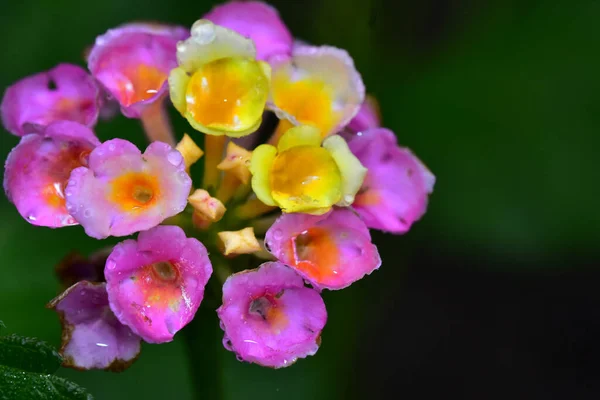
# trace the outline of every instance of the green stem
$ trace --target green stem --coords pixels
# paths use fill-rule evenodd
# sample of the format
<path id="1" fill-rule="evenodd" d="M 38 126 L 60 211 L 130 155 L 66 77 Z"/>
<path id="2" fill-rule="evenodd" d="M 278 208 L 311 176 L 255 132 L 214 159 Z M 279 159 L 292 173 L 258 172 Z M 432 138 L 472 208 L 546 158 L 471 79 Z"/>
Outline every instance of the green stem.
<path id="1" fill-rule="evenodd" d="M 185 343 L 187 347 L 187 352 L 189 359 L 189 368 L 194 394 L 193 399 L 204 400 L 208 399 L 215 400 L 224 399 L 222 373 L 223 369 L 222 362 L 222 345 L 223 331 L 220 329 L 218 317 L 214 309 L 203 303 L 196 315 L 193 321 L 188 324 L 182 332 Z"/>

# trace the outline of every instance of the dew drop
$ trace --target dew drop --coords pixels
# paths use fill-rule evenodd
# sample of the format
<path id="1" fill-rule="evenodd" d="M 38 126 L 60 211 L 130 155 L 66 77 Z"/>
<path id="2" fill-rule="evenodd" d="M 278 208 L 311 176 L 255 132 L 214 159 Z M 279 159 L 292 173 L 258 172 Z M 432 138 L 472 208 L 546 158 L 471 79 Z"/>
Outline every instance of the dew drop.
<path id="1" fill-rule="evenodd" d="M 176 46 L 177 52 L 183 52 L 187 49 L 186 48 L 185 42 L 181 41 L 179 42 L 178 42 Z"/>
<path id="2" fill-rule="evenodd" d="M 172 165 L 176 166 L 180 165 L 183 159 L 183 158 L 180 152 L 176 150 L 171 150 L 167 155 L 167 159 Z"/>
<path id="3" fill-rule="evenodd" d="M 354 200 L 354 196 L 350 195 L 345 195 L 344 197 L 344 201 L 347 203 L 352 203 Z"/>
<path id="4" fill-rule="evenodd" d="M 101 347 L 108 347 L 108 344 L 102 343 L 96 343 L 96 346 Z"/>
<path id="5" fill-rule="evenodd" d="M 86 218 L 90 218 L 92 215 L 93 214 L 91 209 L 85 209 L 83 213 L 83 216 Z"/>
<path id="6" fill-rule="evenodd" d="M 109 260 L 106 264 L 106 268 L 109 270 L 114 270 L 116 267 L 116 262 Z"/>
<path id="7" fill-rule="evenodd" d="M 226 337 L 224 337 L 222 341 L 224 348 L 229 351 L 233 351 L 233 347 L 231 341 Z"/>
<path id="8" fill-rule="evenodd" d="M 191 36 L 195 42 L 201 45 L 205 45 L 211 42 L 215 39 L 216 35 L 215 26 L 210 22 L 205 20 L 202 20 L 195 22 L 191 29 Z"/>
<path id="9" fill-rule="evenodd" d="M 236 354 L 236 359 L 240 362 L 244 362 L 244 360 L 241 356 L 237 355 Z"/>
<path id="10" fill-rule="evenodd" d="M 112 143 L 108 145 L 110 146 L 108 147 L 109 151 L 114 151 L 116 148 L 116 146 Z"/>
<path id="11" fill-rule="evenodd" d="M 181 182 L 185 182 L 190 179 L 189 178 L 188 174 L 184 171 L 180 171 L 178 174 L 178 177 Z"/>
<path id="12" fill-rule="evenodd" d="M 274 239 L 279 240 L 283 237 L 283 232 L 279 229 L 278 229 L 274 231 L 273 234 Z"/>
<path id="13" fill-rule="evenodd" d="M 28 215 L 27 218 L 30 221 L 36 221 L 37 219 L 38 218 L 33 215 Z"/>

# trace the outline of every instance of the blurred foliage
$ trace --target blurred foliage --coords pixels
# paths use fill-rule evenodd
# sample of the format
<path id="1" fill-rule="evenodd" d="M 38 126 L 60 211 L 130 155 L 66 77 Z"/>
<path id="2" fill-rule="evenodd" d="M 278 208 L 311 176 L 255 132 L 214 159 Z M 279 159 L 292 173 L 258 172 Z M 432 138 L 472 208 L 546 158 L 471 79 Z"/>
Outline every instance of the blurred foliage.
<path id="1" fill-rule="evenodd" d="M 288 369 L 275 371 L 240 363 L 220 346 L 220 332 L 212 309 L 201 308 L 206 316 L 195 329 L 182 334 L 197 336 L 193 352 L 186 352 L 181 334 L 173 343 L 159 346 L 145 345 L 140 359 L 124 374 L 59 370 L 59 374 L 83 385 L 98 399 L 165 398 L 190 399 L 193 387 L 219 393 L 228 399 L 249 398 L 326 399 L 351 397 L 348 379 L 354 368 L 357 341 L 370 308 L 371 299 L 379 299 L 383 290 L 391 294 L 414 248 L 478 257 L 482 268 L 496 264 L 498 259 L 532 260 L 528 265 L 537 268 L 551 267 L 557 254 L 584 253 L 597 249 L 600 215 L 593 187 L 597 179 L 596 153 L 599 142 L 600 44 L 600 2 L 588 0 L 569 2 L 553 0 L 521 1 L 426 0 L 421 2 L 372 0 L 350 3 L 345 0 L 272 1 L 296 36 L 312 43 L 327 43 L 348 49 L 363 75 L 368 91 L 380 99 L 385 125 L 397 132 L 401 143 L 413 149 L 438 178 L 427 216 L 405 237 L 375 234 L 384 262 L 381 270 L 346 290 L 324 294 L 330 317 L 319 353 Z M 133 20 L 160 20 L 189 26 L 213 5 L 211 1 L 106 0 L 94 3 L 71 0 L 27 0 L 1 3 L 0 26 L 4 61 L 0 67 L 0 87 L 63 61 L 82 64 L 83 49 L 108 28 Z M 58 291 L 52 268 L 70 249 L 88 253 L 100 247 L 98 242 L 85 236 L 80 227 L 52 231 L 27 225 L 4 197 L 0 201 L 0 254 L 3 276 L 0 280 L 0 316 L 12 331 L 59 343 L 60 327 L 56 316 L 43 307 Z M 100 138 L 125 137 L 142 146 L 144 139 L 138 122 L 120 117 L 97 128 Z M 1 137 L 0 156 L 4 159 L 18 139 L 5 133 Z M 173 113 L 178 133 L 191 130 Z M 187 373 L 189 361 L 195 363 L 191 374 Z"/>

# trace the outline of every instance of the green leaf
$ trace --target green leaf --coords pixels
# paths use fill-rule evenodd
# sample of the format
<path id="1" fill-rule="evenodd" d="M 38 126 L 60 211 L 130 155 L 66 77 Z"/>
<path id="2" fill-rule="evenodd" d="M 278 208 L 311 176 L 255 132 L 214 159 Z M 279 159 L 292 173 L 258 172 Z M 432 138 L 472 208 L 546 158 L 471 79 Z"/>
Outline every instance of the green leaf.
<path id="1" fill-rule="evenodd" d="M 62 362 L 62 358 L 53 346 L 41 340 L 13 335 L 0 337 L 0 365 L 3 365 L 31 372 L 44 373 L 54 373 L 60 366 Z"/>
<path id="2" fill-rule="evenodd" d="M 0 400 L 93 400 L 93 397 L 82 388 L 75 384 L 62 378 L 54 376 L 27 372 L 4 366 L 0 366 Z"/>

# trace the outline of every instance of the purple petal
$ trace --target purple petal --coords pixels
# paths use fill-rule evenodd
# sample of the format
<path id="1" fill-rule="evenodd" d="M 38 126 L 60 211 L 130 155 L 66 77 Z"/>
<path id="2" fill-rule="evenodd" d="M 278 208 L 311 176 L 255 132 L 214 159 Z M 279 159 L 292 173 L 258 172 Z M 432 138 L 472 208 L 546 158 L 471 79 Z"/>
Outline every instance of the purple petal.
<path id="1" fill-rule="evenodd" d="M 177 332 L 192 320 L 203 298 L 204 288 L 212 273 L 212 268 L 206 248 L 196 238 L 187 238 L 182 229 L 176 226 L 159 226 L 148 231 L 139 233 L 138 240 L 127 240 L 117 245 L 107 260 L 105 272 L 111 309 L 120 321 L 149 343 L 161 343 L 171 341 Z"/>
<path id="2" fill-rule="evenodd" d="M 167 77 L 171 69 L 177 67 L 176 52 L 176 44 L 189 36 L 188 30 L 182 27 L 153 24 L 137 24 L 128 24 L 109 30 L 103 35 L 98 37 L 88 57 L 88 67 L 93 74 L 120 104 L 123 114 L 131 118 L 139 118 L 145 107 L 162 98 L 168 89 Z"/>
<path id="3" fill-rule="evenodd" d="M 105 369 L 115 371 L 122 371 L 131 365 L 138 357 L 140 350 L 140 337 L 134 334 L 128 327 L 121 324 L 110 310 L 105 283 L 96 284 L 86 281 L 79 281 L 49 303 L 48 307 L 54 309 L 59 314 L 63 328 L 61 353 L 64 358 L 63 366 L 86 370 L 93 369 Z"/>
<path id="4" fill-rule="evenodd" d="M 67 206 L 74 218 L 82 225 L 89 236 L 100 239 L 109 236 L 124 236 L 154 227 L 166 219 L 179 213 L 185 208 L 191 187 L 191 180 L 185 169 L 183 158 L 180 153 L 165 143 L 157 142 L 150 144 L 143 155 L 132 143 L 121 139 L 113 139 L 102 144 L 90 154 L 88 167 L 76 168 L 71 174 L 66 192 Z"/>
<path id="5" fill-rule="evenodd" d="M 7 88 L 0 106 L 0 112 L 3 123 L 6 129 L 15 135 L 21 136 L 59 120 L 66 120 L 78 122 L 92 128 L 96 123 L 100 107 L 100 92 L 92 77 L 85 70 L 78 66 L 69 64 L 60 64 L 51 70 L 27 77 Z"/>
<path id="6" fill-rule="evenodd" d="M 377 248 L 372 244 L 368 228 L 358 215 L 348 208 L 336 208 L 332 211 L 323 215 L 291 214 L 282 214 L 266 233 L 265 242 L 268 249 L 278 260 L 290 266 L 318 289 L 324 288 L 335 290 L 344 288 L 380 267 L 381 261 Z"/>
<path id="7" fill-rule="evenodd" d="M 316 290 L 305 287 L 302 278 L 291 269 L 278 262 L 268 262 L 261 265 L 258 269 L 245 271 L 229 276 L 223 287 L 223 304 L 217 311 L 225 333 L 223 341 L 226 348 L 236 353 L 238 357 L 245 361 L 273 368 L 279 368 L 289 366 L 299 358 L 303 358 L 316 353 L 320 344 L 320 335 L 327 319 L 327 314 L 323 300 Z"/>
<path id="8" fill-rule="evenodd" d="M 415 221 L 421 218 L 427 208 L 429 194 L 432 193 L 435 182 L 435 177 L 419 159 L 408 149 L 398 146 L 396 137 L 390 130 L 382 128 L 374 128 L 363 132 L 350 139 L 349 146 L 351 150 L 364 166 L 368 168 L 368 172 L 361 189 L 355 199 L 353 206 L 369 227 L 399 234 L 406 233 Z"/>
<path id="9" fill-rule="evenodd" d="M 8 156 L 5 164 L 4 187 L 7 196 L 15 205 L 20 214 L 29 222 L 34 225 L 51 227 L 55 228 L 77 224 L 66 207 L 65 198 L 65 187 L 73 169 L 88 164 L 88 154 L 100 143 L 91 130 L 85 126 L 75 122 L 67 121 L 57 121 L 42 129 L 39 134 L 29 134 L 23 137 L 20 142 L 11 152 Z"/>
<path id="10" fill-rule="evenodd" d="M 254 41 L 257 53 L 257 59 L 268 61 L 272 58 L 290 58 L 293 40 L 291 34 L 281 19 L 277 10 L 268 4 L 258 1 L 230 1 L 230 2 L 216 6 L 207 14 L 203 18 L 207 19 L 216 24 L 232 30 Z"/>

